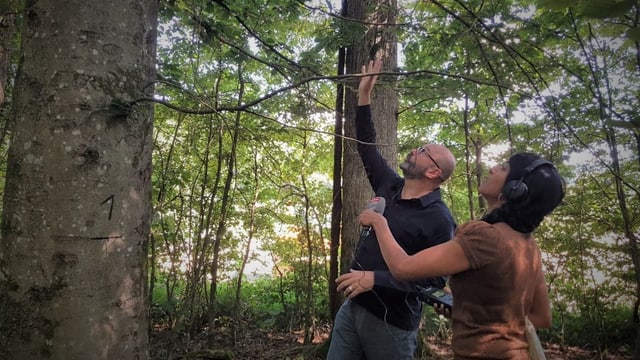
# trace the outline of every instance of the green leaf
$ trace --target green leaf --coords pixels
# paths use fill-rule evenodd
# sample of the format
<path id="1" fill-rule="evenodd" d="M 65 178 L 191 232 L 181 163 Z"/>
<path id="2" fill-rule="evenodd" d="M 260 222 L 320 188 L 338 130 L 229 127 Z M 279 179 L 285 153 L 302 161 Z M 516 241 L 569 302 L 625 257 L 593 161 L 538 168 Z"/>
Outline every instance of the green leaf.
<path id="1" fill-rule="evenodd" d="M 630 28 L 626 33 L 627 38 L 634 41 L 640 41 L 640 28 Z"/>
<path id="2" fill-rule="evenodd" d="M 625 14 L 631 10 L 634 4 L 635 0 L 585 0 L 582 5 L 581 15 L 590 18 L 600 18 L 600 19 L 620 16 Z"/>
<path id="3" fill-rule="evenodd" d="M 538 6 L 542 8 L 546 8 L 552 10 L 563 10 L 569 7 L 573 6 L 577 4 L 577 0 L 538 0 Z"/>

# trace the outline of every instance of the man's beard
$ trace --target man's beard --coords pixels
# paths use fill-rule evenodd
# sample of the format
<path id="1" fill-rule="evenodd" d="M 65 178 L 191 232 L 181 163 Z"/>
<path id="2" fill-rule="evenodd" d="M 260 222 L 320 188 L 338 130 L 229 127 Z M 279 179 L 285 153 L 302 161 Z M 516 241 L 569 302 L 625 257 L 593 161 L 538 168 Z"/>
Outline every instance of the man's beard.
<path id="1" fill-rule="evenodd" d="M 402 171 L 403 175 L 406 179 L 425 179 L 424 172 L 426 170 L 418 166 L 412 159 L 412 154 L 409 154 L 403 162 L 399 166 Z"/>

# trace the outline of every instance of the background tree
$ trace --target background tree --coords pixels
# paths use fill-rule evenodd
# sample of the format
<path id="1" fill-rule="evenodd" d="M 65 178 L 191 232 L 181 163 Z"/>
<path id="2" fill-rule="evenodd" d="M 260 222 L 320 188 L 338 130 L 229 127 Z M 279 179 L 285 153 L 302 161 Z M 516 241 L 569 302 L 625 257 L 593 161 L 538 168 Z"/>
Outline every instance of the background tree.
<path id="1" fill-rule="evenodd" d="M 12 100 L 11 139 L 3 204 L 0 256 L 2 268 L 0 305 L 2 358 L 83 358 L 104 359 L 127 358 L 146 359 L 148 354 L 148 320 L 146 314 L 146 251 L 151 219 L 151 168 L 152 108 L 147 104 L 124 106 L 129 101 L 153 94 L 155 48 L 156 6 L 154 2 L 95 2 L 71 1 L 62 3 L 53 1 L 30 2 L 25 10 L 19 68 Z"/>

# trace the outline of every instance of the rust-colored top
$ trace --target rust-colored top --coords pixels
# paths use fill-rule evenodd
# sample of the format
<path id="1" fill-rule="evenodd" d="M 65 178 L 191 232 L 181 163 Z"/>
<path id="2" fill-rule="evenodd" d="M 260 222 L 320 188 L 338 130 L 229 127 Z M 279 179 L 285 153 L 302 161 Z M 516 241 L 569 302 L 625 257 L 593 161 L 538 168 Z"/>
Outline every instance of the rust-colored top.
<path id="1" fill-rule="evenodd" d="M 460 226 L 456 231 L 454 238 L 461 246 L 470 264 L 471 269 L 451 276 L 450 285 L 454 299 L 452 318 L 453 335 L 452 348 L 456 359 L 528 359 L 528 346 L 525 335 L 525 318 L 531 307 L 535 286 L 540 276 L 544 276 L 541 267 L 540 252 L 532 236 L 526 237 L 512 229 L 506 223 L 489 224 L 483 221 L 473 221 Z"/>

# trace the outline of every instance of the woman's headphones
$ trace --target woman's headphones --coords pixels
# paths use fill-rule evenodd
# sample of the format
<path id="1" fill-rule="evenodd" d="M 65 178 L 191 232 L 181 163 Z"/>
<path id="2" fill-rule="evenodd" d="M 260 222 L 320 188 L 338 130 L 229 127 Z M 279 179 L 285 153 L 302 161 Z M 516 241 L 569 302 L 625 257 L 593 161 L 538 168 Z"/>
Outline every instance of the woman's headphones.
<path id="1" fill-rule="evenodd" d="M 549 165 L 553 167 L 555 166 L 552 163 L 544 159 L 538 159 L 534 161 L 523 170 L 523 174 L 521 176 L 518 180 L 511 180 L 507 182 L 504 186 L 502 191 L 503 195 L 507 201 L 516 203 L 520 202 L 524 200 L 528 197 L 528 186 L 524 182 L 525 178 L 533 171 L 537 168 L 544 165 Z"/>

